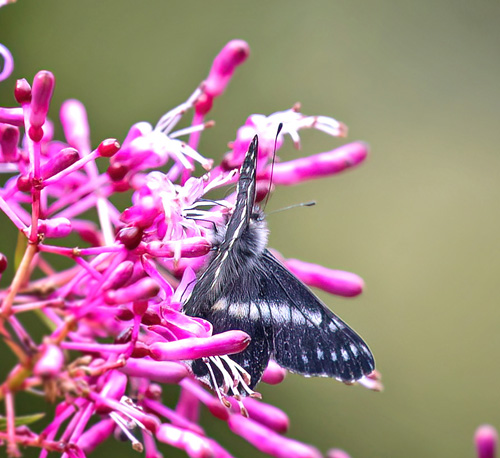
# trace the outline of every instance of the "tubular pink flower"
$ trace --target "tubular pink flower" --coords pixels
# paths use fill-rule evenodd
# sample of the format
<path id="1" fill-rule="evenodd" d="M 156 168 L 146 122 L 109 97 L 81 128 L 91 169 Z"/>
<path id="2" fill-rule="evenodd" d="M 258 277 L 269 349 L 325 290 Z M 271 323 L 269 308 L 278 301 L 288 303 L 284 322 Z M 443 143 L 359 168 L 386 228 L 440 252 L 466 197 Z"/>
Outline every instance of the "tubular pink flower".
<path id="1" fill-rule="evenodd" d="M 250 418 L 267 427 L 278 433 L 282 434 L 287 432 L 289 427 L 289 418 L 281 409 L 250 397 L 243 399 L 243 403 L 248 412 Z"/>
<path id="2" fill-rule="evenodd" d="M 129 286 L 116 290 L 117 291 L 111 290 L 107 291 L 104 295 L 105 302 L 109 305 L 121 304 L 137 300 L 144 300 L 156 296 L 160 290 L 157 282 L 150 278 L 144 278 Z"/>
<path id="3" fill-rule="evenodd" d="M 63 128 L 64 134 L 69 145 L 79 151 L 83 156 L 91 152 L 90 140 L 90 132 L 86 110 L 83 104 L 79 101 L 71 98 L 63 103 L 60 110 L 60 117 Z"/>
<path id="4" fill-rule="evenodd" d="M 84 453 L 91 453 L 96 447 L 102 443 L 112 435 L 116 425 L 112 419 L 108 418 L 100 421 L 92 426 L 86 431 L 82 434 L 78 440 L 77 445 L 81 448 Z"/>
<path id="5" fill-rule="evenodd" d="M 144 404 L 147 409 L 159 415 L 163 416 L 173 423 L 175 427 L 176 426 L 190 431 L 196 434 L 201 435 L 205 435 L 203 429 L 195 423 L 189 421 L 186 417 L 156 401 L 150 399 L 146 399 Z"/>
<path id="6" fill-rule="evenodd" d="M 151 355 L 154 359 L 163 361 L 182 360 L 190 360 L 212 356 L 226 355 L 240 352 L 246 348 L 250 342 L 249 336 L 244 331 L 227 331 L 222 333 L 216 334 L 211 337 L 201 338 L 187 338 L 172 342 L 158 342 L 151 345 L 150 350 Z"/>
<path id="7" fill-rule="evenodd" d="M 200 237 L 191 237 L 179 241 L 167 242 L 161 242 L 155 241 L 147 243 L 143 246 L 144 250 L 149 254 L 156 257 L 165 257 L 170 258 L 175 256 L 182 257 L 197 257 L 205 255 L 210 252 L 212 245 L 206 238 Z"/>
<path id="8" fill-rule="evenodd" d="M 48 71 L 40 71 L 34 77 L 32 89 L 32 96 L 30 116 L 30 123 L 31 125 L 28 134 L 33 141 L 38 142 L 42 139 L 43 135 L 42 127 L 45 122 L 53 92 L 55 81 L 55 79 L 52 73 Z"/>
<path id="9" fill-rule="evenodd" d="M 271 360 L 268 365 L 263 374 L 262 379 L 263 382 L 272 385 L 276 385 L 280 383 L 285 379 L 287 372 L 286 370 L 282 368 L 275 362 Z"/>
<path id="10" fill-rule="evenodd" d="M 192 394 L 209 409 L 210 413 L 215 417 L 220 419 L 224 421 L 227 421 L 230 415 L 227 408 L 219 402 L 219 400 L 204 389 L 200 385 L 194 381 L 186 378 L 180 382 L 181 386 Z"/>
<path id="11" fill-rule="evenodd" d="M 127 386 L 128 379 L 124 373 L 119 372 L 115 370 L 110 372 L 106 382 L 100 391 L 100 396 L 111 399 L 120 400 L 125 394 Z M 100 407 L 99 403 L 97 403 L 96 408 Z"/>
<path id="12" fill-rule="evenodd" d="M 14 126 L 22 126 L 24 123 L 24 116 L 22 108 L 10 108 L 0 107 L 0 123 L 10 124 Z"/>
<path id="13" fill-rule="evenodd" d="M 259 450 L 272 456 L 278 458 L 322 458 L 320 452 L 313 447 L 288 438 L 284 437 L 255 421 L 237 414 L 232 414 L 227 422 L 231 430 L 242 437 L 253 445 Z"/>
<path id="14" fill-rule="evenodd" d="M 309 286 L 319 288 L 332 294 L 348 297 L 352 297 L 362 293 L 364 286 L 364 281 L 357 275 L 353 273 L 325 268 L 325 267 L 295 259 L 287 259 L 285 263 L 288 269 L 293 272 L 296 276 Z"/>
<path id="15" fill-rule="evenodd" d="M 64 362 L 64 357 L 63 353 L 60 348 L 56 345 L 52 344 L 48 344 L 45 348 L 43 353 L 41 357 L 37 362 L 33 370 L 34 374 L 43 378 L 52 378 L 56 376 L 61 372 Z"/>
<path id="16" fill-rule="evenodd" d="M 356 142 L 342 146 L 331 151 L 287 162 L 275 164 L 272 176 L 274 185 L 293 185 L 311 179 L 319 178 L 339 173 L 347 169 L 358 165 L 366 159 L 368 152 L 368 148 L 366 144 L 362 142 Z M 265 178 L 269 179 L 271 175 L 271 167 L 266 168 Z"/>
<path id="17" fill-rule="evenodd" d="M 212 333 L 212 327 L 210 323 L 199 318 L 191 317 L 170 308 L 165 307 L 161 312 L 162 318 L 162 328 L 167 329 L 173 333 L 177 339 L 183 339 L 191 337 L 210 337 Z"/>
<path id="18" fill-rule="evenodd" d="M 121 287 L 126 284 L 133 274 L 134 262 L 126 260 L 119 264 L 110 274 L 107 280 L 102 285 L 102 290 L 116 289 Z"/>
<path id="19" fill-rule="evenodd" d="M 17 146 L 19 142 L 19 131 L 17 127 L 11 125 L 5 124 L 0 124 L 0 145 L 1 159 L 6 162 L 16 161 L 18 158 Z"/>
<path id="20" fill-rule="evenodd" d="M 118 413 L 121 413 L 126 415 L 140 424 L 149 431 L 154 434 L 158 431 L 160 424 L 157 418 L 152 416 L 133 406 L 110 398 L 104 397 L 92 391 L 89 395 L 93 401 L 97 403 L 101 406 L 105 406 L 109 409 Z"/>
<path id="21" fill-rule="evenodd" d="M 54 218 L 49 220 L 39 220 L 38 229 L 38 233 L 43 235 L 47 238 L 62 238 L 66 237 L 71 233 L 72 229 L 72 225 L 70 221 L 66 218 Z M 25 231 L 28 235 L 31 230 L 31 228 L 27 228 Z"/>
<path id="22" fill-rule="evenodd" d="M 3 59 L 3 65 L 2 70 L 0 73 L 0 82 L 6 79 L 12 74 L 14 67 L 14 60 L 12 55 L 8 49 L 4 45 L 0 44 L 0 55 Z"/>
<path id="23" fill-rule="evenodd" d="M 327 452 L 327 458 L 350 458 L 350 455 L 345 452 L 345 451 L 338 449 L 332 449 Z"/>
<path id="24" fill-rule="evenodd" d="M 185 377 L 189 375 L 189 371 L 185 365 L 174 361 L 164 361 L 160 364 L 156 361 L 143 358 L 130 358 L 124 367 L 120 369 L 124 374 L 135 377 L 142 377 L 154 382 L 172 384 L 177 384 Z"/>
<path id="25" fill-rule="evenodd" d="M 64 170 L 73 164 L 79 159 L 79 155 L 78 151 L 73 148 L 63 148 L 56 155 L 52 157 L 46 162 L 41 166 L 41 177 L 45 179 L 49 178 L 55 175 Z"/>
<path id="26" fill-rule="evenodd" d="M 209 442 L 206 438 L 187 430 L 182 429 L 165 423 L 163 423 L 158 429 L 156 436 L 158 440 L 185 451 L 190 458 L 213 458 L 214 454 Z"/>
<path id="27" fill-rule="evenodd" d="M 494 458 L 497 456 L 496 453 L 498 442 L 498 434 L 496 430 L 493 426 L 489 425 L 481 425 L 476 431 L 474 438 L 477 454 L 477 458 Z"/>
<path id="28" fill-rule="evenodd" d="M 44 180 L 43 184 L 45 187 L 49 185 L 53 184 L 72 173 L 84 167 L 93 161 L 101 155 L 98 149 L 97 149 L 69 164 L 64 168 L 59 171 L 59 172 Z"/>
<path id="29" fill-rule="evenodd" d="M 214 60 L 212 67 L 207 78 L 202 85 L 203 90 L 203 94 L 196 103 L 195 108 L 196 112 L 203 115 L 209 112 L 213 103 L 213 99 L 223 93 L 233 75 L 236 67 L 240 65 L 248 58 L 250 51 L 248 44 L 242 40 L 232 40 L 223 48 Z"/>
<path id="30" fill-rule="evenodd" d="M 160 209 L 158 209 L 154 198 L 147 196 L 141 199 L 140 204 L 135 205 L 124 210 L 121 215 L 121 221 L 127 224 L 145 228 L 149 227 L 160 214 Z"/>

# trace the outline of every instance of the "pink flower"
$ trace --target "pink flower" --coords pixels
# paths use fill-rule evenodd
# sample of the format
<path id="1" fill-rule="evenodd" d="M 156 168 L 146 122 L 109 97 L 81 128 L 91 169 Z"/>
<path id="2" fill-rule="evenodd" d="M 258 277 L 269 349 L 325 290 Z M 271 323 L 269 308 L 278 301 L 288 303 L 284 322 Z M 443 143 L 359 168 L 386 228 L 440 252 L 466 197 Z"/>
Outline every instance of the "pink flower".
<path id="1" fill-rule="evenodd" d="M 495 428 L 489 425 L 482 425 L 477 429 L 474 437 L 476 448 L 478 458 L 494 458 L 497 456 L 498 438 L 498 434 Z"/>
<path id="2" fill-rule="evenodd" d="M 54 74 L 44 70 L 37 73 L 31 86 L 26 80 L 19 80 L 14 91 L 19 107 L 0 108 L 0 172 L 12 175 L 0 191 L 0 208 L 26 238 L 18 249 L 24 250 L 9 288 L 0 291 L 0 319 L 9 323 L 3 336 L 19 360 L 2 383 L 8 427 L 0 435 L 10 455 L 16 456 L 19 444 L 40 447 L 42 457 L 55 450 L 69 457 L 84 457 L 117 431 L 129 439 L 134 450 L 145 450 L 147 456 L 159 456 L 158 441 L 182 449 L 191 457 L 231 456 L 220 444 L 208 437 L 198 423 L 200 407 L 205 405 L 214 416 L 227 422 L 230 429 L 264 452 L 276 457 L 317 457 L 320 453 L 313 447 L 282 436 L 290 424 L 287 415 L 279 409 L 249 397 L 214 395 L 195 380 L 186 361 L 203 357 L 215 365 L 231 367 L 226 379 L 228 386 L 249 377 L 226 356 L 244 350 L 250 337 L 237 329 L 214 335 L 209 322 L 182 314 L 181 309 L 215 244 L 214 227 L 225 223 L 234 202 L 234 194 L 219 202 L 204 200 L 210 191 L 236 182 L 239 167 L 254 133 L 259 134 L 258 186 L 267 194 L 271 177 L 274 185 L 295 183 L 338 173 L 365 160 L 368 149 L 364 143 L 352 143 L 328 152 L 272 165 L 277 125 L 284 123 L 275 145 L 278 151 L 288 135 L 299 148 L 301 129 L 316 129 L 334 137 L 347 135 L 346 126 L 330 117 L 302 115 L 297 107 L 267 116 L 252 114 L 240 129 L 220 166 L 198 151 L 199 135 L 214 122 L 205 120 L 216 98 L 222 95 L 238 67 L 249 55 L 249 46 L 242 40 L 232 40 L 218 54 L 207 77 L 184 103 L 167 112 L 154 127 L 143 121 L 132 126 L 121 146 L 116 139 L 105 139 L 93 150 L 85 107 L 77 100 L 68 100 L 61 106 L 60 117 L 65 139 L 54 139 L 54 124 L 47 118 L 55 83 Z M 288 267 L 306 283 L 336 294 L 351 296 L 361 293 L 363 282 L 357 275 L 288 259 Z M 42 390 L 49 399 L 57 400 L 56 415 L 42 431 L 16 428 L 15 397 L 20 390 Z M 40 344 L 30 335 L 17 316 L 36 309 L 49 330 Z M 163 404 L 160 384 L 178 384 L 181 393 L 175 409 Z M 272 362 L 261 377 L 264 383 L 279 384 L 287 373 Z M 127 190 L 133 194 L 129 208 L 118 208 L 110 197 Z M 0 80 L 12 72 L 12 55 L 0 45 L 4 63 Z M 58 271 L 46 253 L 69 258 L 71 266 Z M 191 127 L 175 131 L 177 124 L 190 109 L 195 113 Z M 381 388 L 377 374 L 359 382 L 372 389 Z M 6 270 L 7 257 L 0 253 L 0 274 Z M 196 161 L 206 172 L 202 177 L 194 174 Z M 87 218 L 95 213 L 97 223 Z M 166 174 L 155 170 L 166 166 Z M 98 162 L 107 169 L 101 174 Z"/>

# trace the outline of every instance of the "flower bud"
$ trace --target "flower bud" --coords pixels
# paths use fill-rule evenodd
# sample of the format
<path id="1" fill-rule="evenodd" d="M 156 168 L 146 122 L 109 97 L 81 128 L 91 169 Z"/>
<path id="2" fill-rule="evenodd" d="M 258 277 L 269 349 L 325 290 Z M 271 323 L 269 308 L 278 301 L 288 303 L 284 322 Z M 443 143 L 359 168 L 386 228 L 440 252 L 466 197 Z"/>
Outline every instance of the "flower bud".
<path id="1" fill-rule="evenodd" d="M 482 425 L 477 429 L 474 437 L 476 448 L 478 458 L 496 458 L 496 452 L 498 441 L 498 434 L 495 428 L 489 425 Z"/>
<path id="2" fill-rule="evenodd" d="M 115 162 L 111 164 L 110 164 L 106 172 L 112 181 L 117 182 L 121 180 L 125 177 L 129 170 L 129 168 L 125 165 L 119 162 Z"/>
<path id="3" fill-rule="evenodd" d="M 156 296 L 160 289 L 158 283 L 150 277 L 146 277 L 127 287 L 116 290 L 108 290 L 104 295 L 104 300 L 108 305 L 112 305 L 130 302 L 137 300 L 146 299 Z"/>
<path id="4" fill-rule="evenodd" d="M 146 244 L 145 247 L 148 254 L 157 257 L 165 257 L 169 258 L 173 257 L 177 254 L 184 258 L 198 257 L 209 253 L 212 247 L 211 243 L 205 237 L 191 237 L 179 241 L 163 242 L 151 242 Z"/>
<path id="5" fill-rule="evenodd" d="M 66 218 L 62 217 L 58 217 L 47 220 L 39 220 L 39 233 L 44 234 L 45 237 L 50 238 L 62 238 L 68 236 L 72 230 L 72 226 L 70 220 Z"/>
<path id="6" fill-rule="evenodd" d="M 93 425 L 89 428 L 78 438 L 77 445 L 84 453 L 89 454 L 99 445 L 111 436 L 115 429 L 116 424 L 112 418 L 106 418 Z"/>
<path id="7" fill-rule="evenodd" d="M 90 131 L 85 107 L 81 102 L 75 99 L 71 99 L 64 102 L 61 107 L 60 113 L 60 117 L 63 128 L 64 134 L 70 146 L 75 147 L 83 156 L 89 153 L 91 149 L 90 144 Z"/>
<path id="8" fill-rule="evenodd" d="M 8 48 L 1 44 L 0 45 L 0 55 L 3 59 L 3 66 L 0 72 L 0 81 L 4 81 L 6 79 L 12 74 L 14 67 L 14 60 L 12 55 Z M 2 6 L 6 4 L 5 0 L 1 5 Z"/>
<path id="9" fill-rule="evenodd" d="M 27 80 L 23 78 L 16 81 L 16 87 L 15 85 L 14 95 L 17 102 L 21 105 L 31 102 L 32 94 L 31 86 L 29 84 Z"/>
<path id="10" fill-rule="evenodd" d="M 284 185 L 293 185 L 311 179 L 324 177 L 339 173 L 346 169 L 358 165 L 366 159 L 368 152 L 368 145 L 362 142 L 354 142 L 340 147 L 330 151 L 282 163 L 275 163 L 272 176 L 273 184 Z M 271 166 L 266 169 L 265 177 L 269 179 L 271 176 Z"/>
<path id="11" fill-rule="evenodd" d="M 17 180 L 16 185 L 19 191 L 24 192 L 30 192 L 32 188 L 31 181 L 29 177 L 25 175 L 20 175 L 18 179 Z"/>
<path id="12" fill-rule="evenodd" d="M 114 370 L 109 373 L 106 382 L 104 386 L 100 391 L 100 395 L 105 398 L 120 400 L 126 391 L 128 379 L 127 379 L 126 375 L 118 371 Z M 99 403 L 98 401 L 95 408 L 99 409 Z M 107 408 L 104 409 L 107 410 Z"/>
<path id="13" fill-rule="evenodd" d="M 34 141 L 40 141 L 43 135 L 43 130 L 41 136 L 38 138 L 41 128 L 45 122 L 53 92 L 55 81 L 55 79 L 52 73 L 48 71 L 40 71 L 35 75 L 33 83 L 30 119 L 31 127 L 29 131 L 30 138 Z M 33 137 L 32 134 L 32 128 L 33 130 Z"/>
<path id="14" fill-rule="evenodd" d="M 117 240 L 118 240 L 129 250 L 133 250 L 138 247 L 141 242 L 143 234 L 143 230 L 141 228 L 134 226 L 130 226 L 120 229 L 120 230 L 117 236 Z"/>
<path id="15" fill-rule="evenodd" d="M 156 359 L 164 361 L 173 360 L 192 360 L 204 357 L 233 354 L 240 352 L 246 348 L 250 342 L 250 337 L 242 331 L 236 330 L 228 331 L 205 338 L 188 338 L 170 342 L 158 342 L 154 343 L 150 346 L 151 356 Z"/>
<path id="16" fill-rule="evenodd" d="M 1 274 L 7 269 L 8 263 L 7 257 L 2 253 L 0 253 L 0 274 Z"/>
<path id="17" fill-rule="evenodd" d="M 305 262 L 295 259 L 289 259 L 284 262 L 289 270 L 293 273 L 308 286 L 319 288 L 330 293 L 346 297 L 350 297 L 358 295 L 363 291 L 364 285 L 364 281 L 357 275 L 353 273 L 337 270 L 330 269 L 314 264 Z"/>
<path id="18" fill-rule="evenodd" d="M 174 361 L 159 361 L 143 358 L 139 359 L 135 358 L 129 358 L 125 366 L 120 369 L 124 374 L 135 377 L 140 377 L 148 379 L 148 380 L 160 383 L 177 384 L 185 377 L 189 375 L 189 371 L 185 365 Z"/>
<path id="19" fill-rule="evenodd" d="M 338 449 L 332 449 L 327 452 L 327 457 L 325 458 L 350 458 L 350 457 L 345 451 Z"/>
<path id="20" fill-rule="evenodd" d="M 0 150 L 2 154 L 3 161 L 7 162 L 11 162 L 17 160 L 19 156 L 17 150 L 17 146 L 19 142 L 19 129 L 14 126 L 6 124 L 0 124 Z"/>
<path id="21" fill-rule="evenodd" d="M 38 376 L 44 378 L 52 378 L 56 376 L 61 372 L 64 362 L 64 356 L 62 350 L 56 345 L 52 344 L 48 344 L 45 348 L 41 357 L 34 366 L 33 373 Z"/>
<path id="22" fill-rule="evenodd" d="M 97 149 L 98 154 L 102 157 L 111 157 L 115 154 L 117 153 L 120 148 L 120 144 L 119 143 L 116 139 L 111 138 L 107 139 L 106 139 L 101 142 Z"/>
<path id="23" fill-rule="evenodd" d="M 79 159 L 79 155 L 78 151 L 73 148 L 68 147 L 60 150 L 57 154 L 52 157 L 45 163 L 41 167 L 41 175 L 44 180 L 50 177 L 55 175 L 68 167 L 74 163 Z"/>
<path id="24" fill-rule="evenodd" d="M 131 278 L 134 268 L 133 262 L 129 261 L 125 261 L 120 263 L 109 276 L 107 280 L 103 283 L 102 288 L 103 290 L 114 289 L 120 288 L 122 286 Z"/>
<path id="25" fill-rule="evenodd" d="M 195 108 L 196 112 L 203 115 L 210 111 L 214 98 L 222 94 L 227 86 L 237 66 L 241 65 L 248 57 L 250 50 L 248 44 L 242 40 L 232 40 L 224 46 L 214 60 L 209 74 L 202 87 L 203 94 L 196 103 Z"/>
<path id="26" fill-rule="evenodd" d="M 8 108 L 0 107 L 0 123 L 4 123 L 16 126 L 24 126 L 24 118 L 23 109 L 18 107 L 14 108 Z"/>
<path id="27" fill-rule="evenodd" d="M 270 360 L 267 367 L 264 371 L 262 377 L 262 381 L 267 384 L 274 385 L 281 383 L 286 377 L 287 371 L 281 367 L 274 361 Z"/>
<path id="28" fill-rule="evenodd" d="M 156 433 L 156 438 L 160 441 L 183 450 L 187 453 L 190 458 L 212 458 L 215 456 L 213 451 L 210 446 L 209 440 L 190 431 L 183 429 L 164 423 L 158 429 Z"/>
<path id="29" fill-rule="evenodd" d="M 274 457 L 279 458 L 321 458 L 322 456 L 318 450 L 313 447 L 282 436 L 257 422 L 251 419 L 243 417 L 242 415 L 231 415 L 228 421 L 229 428 L 235 433 L 239 435 L 256 447 L 257 449 Z"/>
<path id="30" fill-rule="evenodd" d="M 250 397 L 243 398 L 243 403 L 248 413 L 250 418 L 267 427 L 281 434 L 285 433 L 289 427 L 289 418 L 283 411 L 276 407 L 258 400 Z"/>

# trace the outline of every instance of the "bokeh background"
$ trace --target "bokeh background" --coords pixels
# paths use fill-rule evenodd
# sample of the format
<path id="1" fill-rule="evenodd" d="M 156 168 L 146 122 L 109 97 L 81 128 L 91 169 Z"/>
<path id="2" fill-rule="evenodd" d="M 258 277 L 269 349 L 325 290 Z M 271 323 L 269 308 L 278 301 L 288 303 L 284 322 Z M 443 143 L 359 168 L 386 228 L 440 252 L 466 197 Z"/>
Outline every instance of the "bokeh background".
<path id="1" fill-rule="evenodd" d="M 12 91 L 16 77 L 30 80 L 39 69 L 53 70 L 57 80 L 51 118 L 57 119 L 57 108 L 65 98 L 79 98 L 87 106 L 94 144 L 107 137 L 123 138 L 131 124 L 144 119 L 154 124 L 161 114 L 183 101 L 207 74 L 212 58 L 232 38 L 247 39 L 252 51 L 250 59 L 238 70 L 225 95 L 216 101 L 211 117 L 218 125 L 204 134 L 200 149 L 206 156 L 221 157 L 237 129 L 251 113 L 273 113 L 301 101 L 304 113 L 330 115 L 350 126 L 349 140 L 365 140 L 372 146 L 369 160 L 361 167 L 339 176 L 276 190 L 267 211 L 314 199 L 318 206 L 284 212 L 270 216 L 271 245 L 286 255 L 361 274 L 367 285 L 363 295 L 354 299 L 321 296 L 335 311 L 363 335 L 372 348 L 384 378 L 385 392 L 377 393 L 327 380 L 289 376 L 281 386 L 260 388 L 266 401 L 286 409 L 292 421 L 290 435 L 325 450 L 334 446 L 346 449 L 353 457 L 474 457 L 472 439 L 475 427 L 486 422 L 500 427 L 500 331 L 500 212 L 500 153 L 499 149 L 500 91 L 500 2 L 483 0 L 363 1 L 190 1 L 21 0 L 0 10 L 0 41 L 12 51 L 16 63 L 15 74 L 0 86 L 0 105 L 14 105 Z M 225 424 L 205 414 L 203 426 L 239 458 L 261 456 L 242 440 L 229 434 Z M 303 155 L 328 150 L 343 143 L 317 132 L 303 134 Z M 0 250 L 11 255 L 16 238 L 4 217 L 1 221 Z M 99 449 L 94 456 L 138 456 L 126 445 L 112 446 Z M 285 159 L 299 156 L 289 143 L 279 154 Z M 165 456 L 183 456 L 180 452 L 164 447 Z M 2 348 L 2 367 L 8 360 L 7 350 Z M 28 413 L 36 400 L 20 408 Z"/>

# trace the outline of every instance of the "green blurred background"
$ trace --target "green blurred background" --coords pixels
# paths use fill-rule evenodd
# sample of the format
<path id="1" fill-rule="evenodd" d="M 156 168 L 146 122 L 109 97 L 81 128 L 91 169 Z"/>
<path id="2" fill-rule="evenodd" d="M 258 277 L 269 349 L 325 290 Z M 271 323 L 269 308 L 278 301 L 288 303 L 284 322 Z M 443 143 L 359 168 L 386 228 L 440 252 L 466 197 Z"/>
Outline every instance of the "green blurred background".
<path id="1" fill-rule="evenodd" d="M 40 68 L 53 71 L 57 79 L 52 118 L 63 100 L 74 96 L 87 106 L 94 145 L 107 136 L 122 139 L 132 123 L 143 120 L 154 123 L 165 111 L 183 101 L 204 78 L 215 55 L 232 38 L 247 39 L 252 51 L 250 59 L 238 70 L 225 95 L 216 101 L 211 117 L 218 125 L 203 136 L 200 150 L 207 156 L 220 157 L 237 129 L 251 113 L 273 113 L 301 101 L 304 113 L 330 115 L 350 126 L 349 140 L 366 140 L 371 146 L 371 154 L 364 166 L 339 176 L 276 191 L 267 210 L 316 199 L 317 207 L 287 211 L 270 217 L 271 245 L 286 255 L 361 274 L 368 287 L 359 299 L 321 297 L 365 337 L 372 348 L 384 378 L 385 392 L 377 393 L 327 380 L 290 376 L 280 387 L 261 386 L 265 401 L 282 407 L 291 416 L 291 436 L 316 445 L 324 451 L 333 446 L 346 449 L 353 457 L 474 457 L 472 439 L 475 428 L 486 421 L 500 427 L 499 379 L 500 263 L 500 154 L 498 146 L 500 91 L 500 3 L 496 1 L 342 1 L 204 2 L 61 0 L 21 0 L 0 10 L 0 41 L 12 51 L 16 62 L 15 74 L 0 86 L 1 106 L 14 105 L 12 90 L 16 77 L 31 79 Z M 202 425 L 237 457 L 261 456 L 242 440 L 229 434 L 225 424 L 205 414 Z M 312 154 L 343 144 L 318 132 L 304 133 L 302 154 Z M 15 236 L 3 218 L 0 250 L 11 255 Z M 299 155 L 289 144 L 279 154 L 284 160 Z M 94 454 L 101 457 L 116 450 L 112 444 Z M 125 445 L 119 448 L 121 456 L 138 456 Z M 165 456 L 184 456 L 163 446 Z"/>

